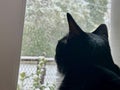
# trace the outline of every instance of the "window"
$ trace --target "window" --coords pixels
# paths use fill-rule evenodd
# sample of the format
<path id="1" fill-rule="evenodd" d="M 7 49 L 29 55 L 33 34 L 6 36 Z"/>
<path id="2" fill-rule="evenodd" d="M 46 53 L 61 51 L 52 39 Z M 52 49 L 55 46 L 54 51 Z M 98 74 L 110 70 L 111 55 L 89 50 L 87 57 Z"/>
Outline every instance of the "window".
<path id="1" fill-rule="evenodd" d="M 35 76 L 36 72 L 38 73 L 38 71 L 39 71 L 37 67 L 40 62 L 39 59 L 43 60 L 45 58 L 39 57 L 44 55 L 46 60 L 51 60 L 51 62 L 50 62 L 45 65 L 46 71 L 45 69 L 46 75 L 46 77 L 44 77 L 44 83 L 52 83 L 51 87 L 54 87 L 53 83 L 55 83 L 55 79 L 56 67 L 55 63 L 53 60 L 53 59 L 55 52 L 55 48 L 58 40 L 62 37 L 67 33 L 68 29 L 66 18 L 66 13 L 68 12 L 72 14 L 72 15 L 80 26 L 81 26 L 81 28 L 87 32 L 91 32 L 92 31 L 102 23 L 106 23 L 108 26 L 109 28 L 110 24 L 110 0 L 63 0 L 65 1 L 57 0 L 27 0 L 26 9 L 25 20 L 23 37 L 22 50 L 22 56 L 25 56 L 21 58 L 20 73 L 19 77 L 18 88 L 23 88 L 26 90 L 32 90 L 34 89 L 30 87 L 38 88 L 40 84 L 36 83 L 40 81 L 38 81 L 34 82 L 35 78 L 37 80 L 42 79 L 36 76 L 38 75 Z"/>

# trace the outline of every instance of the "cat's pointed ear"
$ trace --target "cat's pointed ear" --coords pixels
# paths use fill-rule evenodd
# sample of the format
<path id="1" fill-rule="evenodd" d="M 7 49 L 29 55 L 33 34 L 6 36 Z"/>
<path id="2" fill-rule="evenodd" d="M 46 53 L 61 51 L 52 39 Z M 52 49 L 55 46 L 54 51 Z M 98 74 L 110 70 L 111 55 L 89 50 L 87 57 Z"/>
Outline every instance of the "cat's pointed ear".
<path id="1" fill-rule="evenodd" d="M 69 28 L 69 33 L 71 33 L 75 35 L 79 35 L 80 33 L 84 33 L 82 30 L 77 24 L 73 18 L 69 13 L 67 13 L 67 17 Z"/>
<path id="2" fill-rule="evenodd" d="M 108 33 L 107 26 L 105 24 L 101 24 L 93 33 L 99 35 L 104 36 L 108 38 Z"/>

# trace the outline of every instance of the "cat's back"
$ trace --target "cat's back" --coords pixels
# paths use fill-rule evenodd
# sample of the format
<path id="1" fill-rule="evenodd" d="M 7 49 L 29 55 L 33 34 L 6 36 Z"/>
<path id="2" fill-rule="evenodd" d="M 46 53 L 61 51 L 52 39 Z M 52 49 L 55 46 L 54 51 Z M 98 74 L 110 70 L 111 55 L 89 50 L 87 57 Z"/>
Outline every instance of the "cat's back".
<path id="1" fill-rule="evenodd" d="M 71 72 L 65 75 L 64 79 L 63 80 L 59 90 L 120 90 L 120 80 L 119 76 L 110 70 L 109 70 L 106 68 L 104 68 L 99 66 L 95 66 L 93 67 L 89 67 L 89 69 L 86 68 L 85 71 L 79 72 L 80 71 L 76 72 Z"/>

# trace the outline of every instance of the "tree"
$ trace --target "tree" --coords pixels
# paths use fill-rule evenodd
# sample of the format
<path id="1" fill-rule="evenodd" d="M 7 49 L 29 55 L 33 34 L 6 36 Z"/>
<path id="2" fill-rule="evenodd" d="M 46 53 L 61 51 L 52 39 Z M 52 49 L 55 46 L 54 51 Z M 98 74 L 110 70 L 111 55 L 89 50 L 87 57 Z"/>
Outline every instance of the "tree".
<path id="1" fill-rule="evenodd" d="M 98 27 L 98 25 L 102 24 L 100 23 L 105 23 L 104 17 L 105 19 L 105 14 L 107 13 L 108 9 L 107 4 L 108 6 L 108 0 L 85 0 L 88 4 L 87 3 L 87 7 L 89 10 L 89 16 L 87 20 L 85 21 L 89 23 L 86 23 L 86 27 L 88 27 L 86 29 L 90 30 L 88 29 L 92 30 L 97 27 Z"/>
<path id="2" fill-rule="evenodd" d="M 71 13 L 77 22 L 81 27 L 84 30 L 88 32 L 89 31 L 91 31 L 99 25 L 99 24 L 104 23 L 104 21 L 105 13 L 107 12 L 107 8 L 108 0 L 63 0 L 65 1 L 57 0 L 28 0 L 27 2 L 25 19 L 25 23 L 23 36 L 22 51 L 22 55 L 26 55 L 35 56 L 42 55 L 44 51 L 47 55 L 45 56 L 51 56 L 53 57 L 55 52 L 55 48 L 58 40 L 65 35 L 68 30 L 68 28 L 66 18 L 66 14 L 67 12 Z"/>

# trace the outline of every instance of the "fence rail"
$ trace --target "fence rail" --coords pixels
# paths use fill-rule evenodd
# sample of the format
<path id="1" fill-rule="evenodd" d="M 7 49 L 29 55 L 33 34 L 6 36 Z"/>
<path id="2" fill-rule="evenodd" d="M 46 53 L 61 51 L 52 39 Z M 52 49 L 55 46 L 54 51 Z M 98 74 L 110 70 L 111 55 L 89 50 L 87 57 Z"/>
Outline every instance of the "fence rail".
<path id="1" fill-rule="evenodd" d="M 29 60 L 27 61 L 32 60 L 35 61 L 33 60 L 38 60 L 42 58 L 44 58 L 44 57 L 44 56 L 21 56 L 21 58 L 20 59 L 24 61 L 25 60 Z M 46 58 L 46 56 L 45 59 L 48 61 L 54 61 L 54 58 Z"/>

